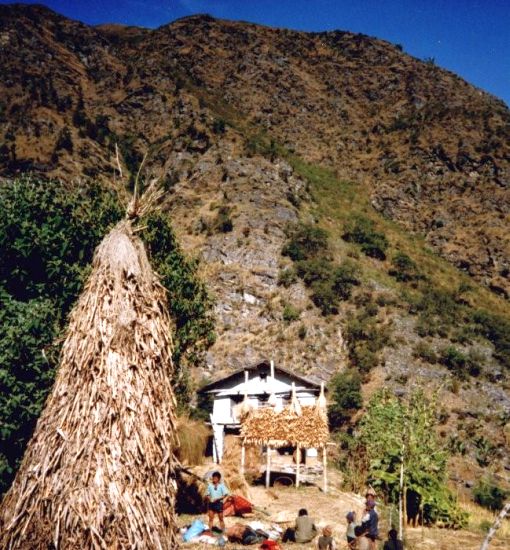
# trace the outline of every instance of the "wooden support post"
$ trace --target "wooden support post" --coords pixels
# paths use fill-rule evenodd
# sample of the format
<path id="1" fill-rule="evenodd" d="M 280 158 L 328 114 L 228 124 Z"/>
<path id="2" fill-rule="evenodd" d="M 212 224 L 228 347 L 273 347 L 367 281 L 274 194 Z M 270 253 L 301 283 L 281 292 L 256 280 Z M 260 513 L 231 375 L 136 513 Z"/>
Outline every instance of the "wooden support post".
<path id="1" fill-rule="evenodd" d="M 241 447 L 241 475 L 244 476 L 245 472 L 245 446 L 244 439 L 243 439 Z"/>
<path id="2" fill-rule="evenodd" d="M 323 452 L 323 493 L 327 493 L 328 488 L 327 471 L 327 445 L 324 445 L 322 450 Z"/>
<path id="3" fill-rule="evenodd" d="M 300 483 L 300 479 L 301 459 L 301 448 L 298 444 L 296 451 L 296 487 L 299 487 Z"/>
<path id="4" fill-rule="evenodd" d="M 271 453 L 271 449 L 268 444 L 266 448 L 266 488 L 269 488 L 270 484 L 270 475 L 271 459 L 270 457 Z"/>
<path id="5" fill-rule="evenodd" d="M 400 471 L 399 496 L 399 538 L 402 539 L 403 533 L 403 525 L 404 521 L 403 514 L 404 485 L 404 461 L 403 450 L 402 452 Z"/>
<path id="6" fill-rule="evenodd" d="M 499 528 L 502 522 L 505 518 L 510 512 L 510 501 L 505 504 L 505 505 L 494 522 L 492 526 L 489 530 L 481 546 L 480 550 L 488 550 L 491 541 L 494 536 Z"/>

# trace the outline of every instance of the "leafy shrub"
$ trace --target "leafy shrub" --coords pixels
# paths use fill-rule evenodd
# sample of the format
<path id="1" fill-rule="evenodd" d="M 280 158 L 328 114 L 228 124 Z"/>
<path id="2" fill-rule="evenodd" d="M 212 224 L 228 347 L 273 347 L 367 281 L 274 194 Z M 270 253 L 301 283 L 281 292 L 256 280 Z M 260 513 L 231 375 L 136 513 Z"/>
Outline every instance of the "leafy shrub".
<path id="1" fill-rule="evenodd" d="M 444 348 L 441 352 L 440 358 L 440 362 L 444 365 L 458 377 L 465 380 L 467 374 L 466 369 L 467 360 L 467 356 L 455 347 L 449 346 L 451 347 Z"/>
<path id="2" fill-rule="evenodd" d="M 436 353 L 433 348 L 424 342 L 419 342 L 414 349 L 414 353 L 415 357 L 421 358 L 428 363 L 433 364 L 438 363 L 438 357 Z"/>
<path id="3" fill-rule="evenodd" d="M 299 261 L 296 264 L 296 273 L 304 282 L 308 287 L 316 283 L 329 281 L 332 274 L 333 265 L 329 260 L 323 257 L 315 258 Z"/>
<path id="4" fill-rule="evenodd" d="M 361 449 L 357 449 L 358 456 L 365 454 L 368 464 L 367 481 L 386 494 L 390 502 L 398 502 L 401 460 L 406 464 L 404 482 L 407 489 L 414 491 L 420 495 L 425 505 L 425 513 L 432 522 L 440 521 L 445 525 L 452 527 L 462 527 L 466 521 L 466 516 L 459 508 L 455 499 L 447 488 L 447 469 L 448 455 L 444 448 L 440 445 L 436 431 L 437 424 L 436 405 L 434 401 L 427 398 L 421 390 L 415 391 L 409 395 L 406 401 L 399 399 L 386 390 L 382 390 L 374 395 L 368 404 L 367 411 L 359 426 L 359 440 Z"/>
<path id="5" fill-rule="evenodd" d="M 482 310 L 478 310 L 473 314 L 473 319 L 476 324 L 478 329 L 478 333 L 482 335 L 490 341 L 495 346 L 495 358 L 502 363 L 505 367 L 510 369 L 510 320 L 498 315 Z"/>
<path id="6" fill-rule="evenodd" d="M 330 281 L 326 280 L 327 281 L 317 281 L 311 286 L 312 292 L 311 298 L 313 302 L 321 311 L 323 315 L 338 314 L 338 297 L 335 291 L 331 286 Z"/>
<path id="7" fill-rule="evenodd" d="M 214 228 L 218 231 L 224 233 L 231 232 L 233 229 L 233 223 L 231 217 L 232 210 L 230 207 L 223 205 L 218 209 L 218 213 L 214 223 Z"/>
<path id="8" fill-rule="evenodd" d="M 305 224 L 298 224 L 291 233 L 288 241 L 282 250 L 282 254 L 290 257 L 295 263 L 296 273 L 311 290 L 311 298 L 313 302 L 321 311 L 322 315 L 337 314 L 340 300 L 347 300 L 351 295 L 352 287 L 360 283 L 360 272 L 354 263 L 350 261 L 345 261 L 339 266 L 332 262 L 328 255 L 329 251 L 328 236 L 327 232 L 320 228 Z"/>
<path id="9" fill-rule="evenodd" d="M 358 286 L 360 283 L 360 272 L 356 265 L 350 261 L 346 261 L 335 269 L 332 275 L 333 290 L 341 299 L 346 300 L 350 298 L 353 286 Z"/>
<path id="10" fill-rule="evenodd" d="M 501 488 L 491 479 L 486 478 L 478 481 L 478 482 L 473 489 L 473 497 L 476 503 L 490 510 L 496 511 L 501 510 L 509 494 L 509 493 Z"/>
<path id="11" fill-rule="evenodd" d="M 482 360 L 480 356 L 477 352 L 470 351 L 467 355 L 453 346 L 449 346 L 441 351 L 439 361 L 449 369 L 456 376 L 460 379 L 466 379 L 468 374 L 472 376 L 478 376 L 481 369 L 480 365 Z"/>
<path id="12" fill-rule="evenodd" d="M 389 274 L 394 277 L 398 281 L 403 282 L 407 282 L 419 279 L 420 277 L 419 271 L 417 265 L 408 255 L 401 252 L 398 252 L 392 259 L 392 267 L 389 271 Z"/>
<path id="13" fill-rule="evenodd" d="M 481 435 L 474 439 L 475 449 L 475 457 L 479 466 L 483 468 L 487 467 L 490 463 L 495 457 L 496 448 L 487 438 Z"/>
<path id="14" fill-rule="evenodd" d="M 328 251 L 328 235 L 326 231 L 321 228 L 307 224 L 298 224 L 291 233 L 288 241 L 282 250 L 282 254 L 289 257 L 294 261 L 300 261 L 318 257 Z"/>
<path id="15" fill-rule="evenodd" d="M 298 332 L 298 337 L 302 340 L 304 340 L 306 337 L 307 333 L 307 329 L 305 325 L 303 324 L 302 323 L 299 327 Z"/>
<path id="16" fill-rule="evenodd" d="M 436 288 L 429 284 L 425 284 L 421 289 L 421 293 L 417 295 L 404 294 L 405 299 L 408 301 L 410 313 L 416 313 L 420 316 L 415 327 L 420 336 L 433 336 L 438 335 L 442 337 L 447 337 L 452 329 L 458 326 L 459 322 L 464 316 L 464 309 L 456 300 L 455 294 L 446 289 Z"/>
<path id="17" fill-rule="evenodd" d="M 381 260 L 386 260 L 386 251 L 389 245 L 388 241 L 384 234 L 376 231 L 373 222 L 367 218 L 360 216 L 350 221 L 345 227 L 345 231 L 343 235 L 343 239 L 349 242 L 353 242 L 361 245 L 362 252 L 371 257 Z"/>
<path id="18" fill-rule="evenodd" d="M 297 276 L 295 271 L 292 267 L 279 271 L 278 281 L 278 285 L 283 286 L 287 289 L 289 287 L 297 281 Z"/>
<path id="19" fill-rule="evenodd" d="M 359 312 L 357 316 L 349 320 L 345 329 L 348 351 L 351 364 L 359 369 L 360 373 L 365 375 L 380 362 L 380 351 L 390 343 L 391 327 L 380 323 L 376 317 L 370 314 L 370 307 L 365 306 L 363 310 Z"/>
<path id="20" fill-rule="evenodd" d="M 300 313 L 300 311 L 290 304 L 285 304 L 283 311 L 282 317 L 283 319 L 286 323 L 290 323 L 299 319 Z"/>
<path id="21" fill-rule="evenodd" d="M 121 210 L 113 194 L 95 185 L 80 190 L 68 189 L 61 183 L 36 181 L 26 178 L 0 185 L 0 200 L 3 210 L 0 222 L 0 349 L 0 493 L 6 489 L 15 471 L 52 383 L 59 349 L 54 343 L 63 331 L 67 314 L 80 291 L 94 250 L 108 228 L 120 218 Z"/>
<path id="22" fill-rule="evenodd" d="M 332 429 L 338 428 L 351 418 L 353 411 L 359 410 L 362 406 L 361 383 L 361 375 L 354 369 L 349 369 L 333 376 L 329 383 L 330 404 L 328 408 L 328 416 L 330 425 Z"/>

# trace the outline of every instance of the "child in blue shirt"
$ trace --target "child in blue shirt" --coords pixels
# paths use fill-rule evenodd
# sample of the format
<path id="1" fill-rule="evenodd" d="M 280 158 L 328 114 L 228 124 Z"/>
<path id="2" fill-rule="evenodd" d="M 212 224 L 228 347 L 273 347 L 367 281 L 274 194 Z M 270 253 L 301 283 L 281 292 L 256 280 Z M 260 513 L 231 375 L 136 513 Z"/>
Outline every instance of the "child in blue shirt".
<path id="1" fill-rule="evenodd" d="M 209 529 L 213 529 L 214 515 L 218 515 L 221 531 L 225 531 L 225 525 L 223 515 L 223 501 L 229 494 L 229 492 L 225 485 L 221 481 L 221 473 L 216 471 L 212 475 L 212 482 L 208 484 L 207 491 L 208 509 Z"/>

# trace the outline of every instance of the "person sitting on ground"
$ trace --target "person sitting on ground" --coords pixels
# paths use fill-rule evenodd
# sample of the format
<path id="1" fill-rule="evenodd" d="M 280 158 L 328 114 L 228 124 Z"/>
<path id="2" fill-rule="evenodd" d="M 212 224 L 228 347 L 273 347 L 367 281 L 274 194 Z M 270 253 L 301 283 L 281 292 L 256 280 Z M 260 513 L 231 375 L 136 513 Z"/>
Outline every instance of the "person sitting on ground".
<path id="1" fill-rule="evenodd" d="M 209 529 L 212 530 L 214 522 L 214 517 L 216 513 L 218 516 L 221 530 L 225 531 L 225 526 L 223 514 L 223 501 L 229 494 L 229 492 L 225 485 L 221 481 L 221 473 L 216 471 L 212 475 L 212 482 L 208 484 L 206 497 L 208 502 L 208 507 Z"/>
<path id="2" fill-rule="evenodd" d="M 287 528 L 282 538 L 282 542 L 286 542 L 288 541 L 300 543 L 306 543 L 312 541 L 317 534 L 317 530 L 312 519 L 309 517 L 306 509 L 303 508 L 299 510 L 294 529 L 292 528 Z"/>
<path id="3" fill-rule="evenodd" d="M 349 511 L 346 516 L 347 524 L 346 536 L 347 540 L 348 548 L 351 549 L 355 548 L 356 538 L 355 532 L 356 522 L 355 524 L 356 513 L 353 511 Z"/>
<path id="4" fill-rule="evenodd" d="M 317 541 L 317 547 L 316 545 L 317 550 L 336 550 L 336 545 L 334 540 L 332 536 L 332 528 L 329 526 L 325 526 L 323 529 L 322 534 Z"/>
<path id="5" fill-rule="evenodd" d="M 396 530 L 392 528 L 388 533 L 388 540 L 384 544 L 384 550 L 403 550 L 403 544 L 402 540 L 398 539 L 398 534 Z"/>
<path id="6" fill-rule="evenodd" d="M 376 550 L 376 541 L 378 537 L 378 515 L 374 508 L 375 508 L 375 501 L 369 500 L 365 502 L 366 504 L 365 514 L 362 519 L 361 528 L 364 537 L 368 539 L 370 542 L 369 546 L 370 550 Z"/>

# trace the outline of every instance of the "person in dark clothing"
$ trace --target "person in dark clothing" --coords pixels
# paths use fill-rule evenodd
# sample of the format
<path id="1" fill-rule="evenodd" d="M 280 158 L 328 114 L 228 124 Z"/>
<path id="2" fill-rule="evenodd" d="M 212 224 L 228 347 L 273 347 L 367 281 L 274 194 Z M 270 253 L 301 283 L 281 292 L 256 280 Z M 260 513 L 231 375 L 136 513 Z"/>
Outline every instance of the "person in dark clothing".
<path id="1" fill-rule="evenodd" d="M 370 543 L 370 550 L 376 550 L 376 541 L 378 537 L 378 515 L 374 508 L 375 508 L 375 502 L 370 500 L 366 502 L 365 516 L 363 516 L 361 525 L 362 531 L 364 536 L 369 539 Z"/>
<path id="2" fill-rule="evenodd" d="M 403 550 L 403 542 L 399 539 L 398 538 L 398 534 L 396 530 L 395 529 L 391 529 L 388 533 L 388 539 L 384 544 L 384 549 L 382 550 Z"/>
<path id="3" fill-rule="evenodd" d="M 299 510 L 298 516 L 296 520 L 295 528 L 287 528 L 282 538 L 282 542 L 286 542 L 288 541 L 302 543 L 310 542 L 317 535 L 317 530 L 312 519 L 308 515 L 307 510 L 303 508 Z"/>

